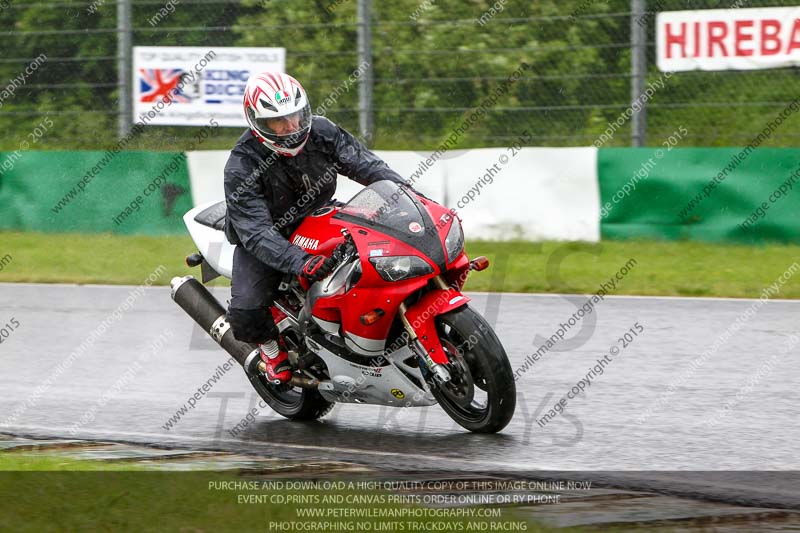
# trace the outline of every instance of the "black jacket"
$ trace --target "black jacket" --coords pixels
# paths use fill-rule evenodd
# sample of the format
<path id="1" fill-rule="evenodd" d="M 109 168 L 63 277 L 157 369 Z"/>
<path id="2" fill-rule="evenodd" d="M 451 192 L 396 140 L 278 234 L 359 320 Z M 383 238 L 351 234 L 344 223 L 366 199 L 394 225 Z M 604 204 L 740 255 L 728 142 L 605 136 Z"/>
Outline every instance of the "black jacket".
<path id="1" fill-rule="evenodd" d="M 224 171 L 224 184 L 227 208 L 225 231 L 228 240 L 233 244 L 239 245 L 267 265 L 279 271 L 298 274 L 309 255 L 300 247 L 290 244 L 287 238 L 308 214 L 331 201 L 336 189 L 336 175 L 341 174 L 365 185 L 384 179 L 406 184 L 404 179 L 350 134 L 324 117 L 314 116 L 309 138 L 303 150 L 294 157 L 280 156 L 263 146 L 249 129 L 242 135 L 231 152 Z"/>

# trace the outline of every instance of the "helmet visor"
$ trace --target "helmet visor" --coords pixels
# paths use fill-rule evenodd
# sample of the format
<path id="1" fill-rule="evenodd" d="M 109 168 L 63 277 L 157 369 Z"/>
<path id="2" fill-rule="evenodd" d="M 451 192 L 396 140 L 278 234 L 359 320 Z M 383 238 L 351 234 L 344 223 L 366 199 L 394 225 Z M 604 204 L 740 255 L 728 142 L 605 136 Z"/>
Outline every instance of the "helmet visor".
<path id="1" fill-rule="evenodd" d="M 257 118 L 253 117 L 253 123 L 258 131 L 263 137 L 272 141 L 281 146 L 291 148 L 302 143 L 309 131 L 311 126 L 312 116 L 310 106 L 307 104 L 303 109 L 287 115 L 276 117 Z"/>

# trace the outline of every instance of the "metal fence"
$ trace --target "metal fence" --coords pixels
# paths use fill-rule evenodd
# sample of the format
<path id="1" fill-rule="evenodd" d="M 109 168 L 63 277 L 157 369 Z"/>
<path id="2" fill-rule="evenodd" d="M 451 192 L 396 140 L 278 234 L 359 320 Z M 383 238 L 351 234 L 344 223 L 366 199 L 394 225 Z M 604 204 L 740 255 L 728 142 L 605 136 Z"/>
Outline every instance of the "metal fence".
<path id="1" fill-rule="evenodd" d="M 644 0 L 593 0 L 526 2 L 515 0 L 400 0 L 389 3 L 361 0 L 320 0 L 313 2 L 270 0 L 227 2 L 216 0 L 105 0 L 29 3 L 1 0 L 0 9 L 0 107 L 1 149 L 14 150 L 23 147 L 53 149 L 109 147 L 130 122 L 131 45 L 241 46 L 286 46 L 288 71 L 308 87 L 314 107 L 352 131 L 367 133 L 374 147 L 385 149 L 426 149 L 438 146 L 480 109 L 480 116 L 459 140 L 458 148 L 509 145 L 526 133 L 527 144 L 543 146 L 588 145 L 616 146 L 656 145 L 679 128 L 685 128 L 684 145 L 744 145 L 773 117 L 800 94 L 800 79 L 795 68 L 752 71 L 661 73 L 655 68 L 653 27 L 655 11 L 732 7 L 757 7 L 787 5 L 779 2 Z M 192 128 L 148 126 L 127 148 L 182 149 L 190 143 Z M 800 124 L 792 117 L 765 144 L 791 147 L 800 135 Z M 227 148 L 240 133 L 242 128 L 219 128 L 208 148 Z M 635 112 L 625 112 L 638 100 Z"/>

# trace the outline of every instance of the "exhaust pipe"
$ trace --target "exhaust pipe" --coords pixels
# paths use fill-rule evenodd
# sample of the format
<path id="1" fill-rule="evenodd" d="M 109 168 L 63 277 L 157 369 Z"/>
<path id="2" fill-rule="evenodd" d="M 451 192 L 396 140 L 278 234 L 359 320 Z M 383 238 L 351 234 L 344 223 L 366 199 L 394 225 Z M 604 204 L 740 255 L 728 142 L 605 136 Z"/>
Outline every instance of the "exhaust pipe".
<path id="1" fill-rule="evenodd" d="M 205 286 L 192 276 L 184 276 L 171 279 L 172 299 L 229 354 L 241 365 L 251 380 L 264 371 L 260 357 L 260 351 L 257 345 L 236 340 L 226 319 L 226 311 Z M 292 386 L 306 388 L 318 388 L 319 380 L 295 375 L 288 384 Z"/>
<path id="2" fill-rule="evenodd" d="M 254 359 L 258 354 L 259 348 L 254 344 L 241 342 L 235 339 L 226 318 L 226 311 L 205 286 L 192 276 L 176 277 L 171 280 L 172 298 L 187 314 L 247 371 Z"/>

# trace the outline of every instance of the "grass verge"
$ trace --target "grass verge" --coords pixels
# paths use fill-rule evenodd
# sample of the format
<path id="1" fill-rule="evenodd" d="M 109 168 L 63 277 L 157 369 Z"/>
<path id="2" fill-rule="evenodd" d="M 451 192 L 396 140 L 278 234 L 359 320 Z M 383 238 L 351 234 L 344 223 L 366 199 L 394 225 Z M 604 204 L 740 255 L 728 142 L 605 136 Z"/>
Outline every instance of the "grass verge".
<path id="1" fill-rule="evenodd" d="M 594 293 L 628 264 L 628 272 L 608 294 L 686 296 L 757 297 L 796 262 L 800 270 L 800 245 L 743 246 L 688 242 L 613 241 L 598 243 L 570 243 L 488 242 L 475 241 L 466 243 L 469 256 L 487 255 L 493 265 L 485 271 L 470 275 L 466 290 L 515 292 Z M 134 236 L 0 232 L 0 281 L 93 284 L 140 284 L 161 264 L 167 268 L 156 284 L 166 285 L 173 276 L 192 274 L 199 276 L 199 269 L 190 269 L 184 265 L 184 256 L 196 250 L 189 236 L 146 237 Z M 800 298 L 800 283 L 790 278 L 781 288 L 778 298 Z"/>
<path id="2" fill-rule="evenodd" d="M 31 532 L 92 531 L 271 531 L 310 531 L 319 532 L 364 531 L 485 531 L 508 530 L 544 533 L 555 531 L 516 517 L 513 510 L 496 507 L 474 507 L 475 516 L 459 516 L 460 509 L 433 509 L 399 502 L 397 494 L 357 487 L 357 481 L 337 480 L 292 480 L 306 485 L 286 486 L 286 480 L 246 478 L 235 472 L 100 472 L 114 463 L 64 459 L 10 452 L 0 454 L 0 500 L 0 531 Z M 476 516 L 488 511 L 490 516 Z M 251 484 L 233 486 L 246 481 Z"/>

